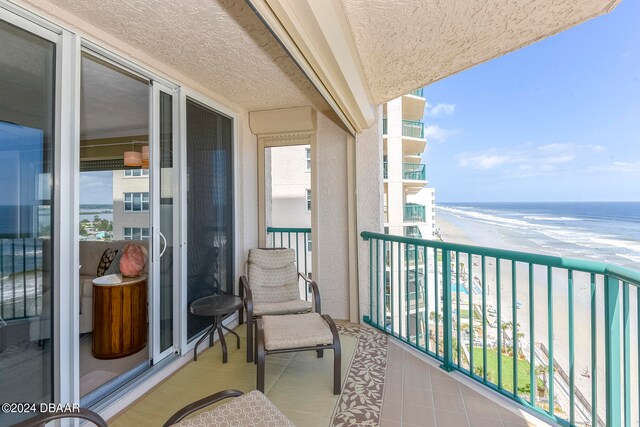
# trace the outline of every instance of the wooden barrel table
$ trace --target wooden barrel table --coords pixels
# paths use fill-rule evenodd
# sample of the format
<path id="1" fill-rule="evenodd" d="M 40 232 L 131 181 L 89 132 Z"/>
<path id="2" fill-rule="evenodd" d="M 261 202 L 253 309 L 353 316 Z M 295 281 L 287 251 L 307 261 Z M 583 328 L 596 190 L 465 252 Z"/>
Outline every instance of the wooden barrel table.
<path id="1" fill-rule="evenodd" d="M 93 283 L 93 325 L 92 352 L 93 356 L 99 359 L 112 359 L 125 357 L 141 350 L 146 346 L 148 329 L 147 322 L 147 275 L 133 278 L 124 278 L 122 282 L 117 284 L 105 284 Z"/>

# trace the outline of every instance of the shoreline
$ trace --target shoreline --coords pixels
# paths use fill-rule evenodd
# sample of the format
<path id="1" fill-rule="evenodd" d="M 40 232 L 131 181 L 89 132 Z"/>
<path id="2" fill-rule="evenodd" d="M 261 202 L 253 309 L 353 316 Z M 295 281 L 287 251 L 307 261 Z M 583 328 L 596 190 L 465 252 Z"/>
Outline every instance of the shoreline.
<path id="1" fill-rule="evenodd" d="M 576 273 L 574 279 L 574 361 L 575 385 L 587 399 L 591 401 L 591 379 L 580 374 L 587 369 L 591 375 L 591 335 L 590 327 L 591 319 L 589 286 L 583 286 L 588 279 L 585 274 Z M 489 226 L 478 221 L 462 220 L 440 212 L 435 219 L 443 241 L 447 242 L 506 249 L 523 250 L 506 241 L 504 236 Z M 568 282 L 566 271 L 558 270 L 552 272 L 553 316 L 553 334 L 554 360 L 568 375 L 570 371 L 569 350 L 569 320 L 568 307 L 569 303 Z M 535 266 L 534 271 L 533 291 L 534 295 L 534 343 L 542 343 L 549 348 L 549 326 L 547 270 L 542 266 Z M 525 334 L 521 340 L 529 346 L 530 326 L 530 290 L 527 264 L 516 262 L 516 302 L 521 302 L 522 306 L 516 310 L 518 331 Z M 501 301 L 501 323 L 512 321 L 512 262 L 503 259 L 500 263 Z M 497 287 L 495 258 L 486 258 L 485 276 L 487 291 L 487 305 L 491 305 L 495 308 L 497 304 Z M 604 343 L 604 325 L 602 321 L 604 295 L 602 286 L 600 282 L 597 287 L 597 343 Z M 598 383 L 597 392 L 600 397 L 604 392 L 604 347 L 600 345 L 597 350 L 598 363 L 596 372 Z M 481 275 L 481 268 L 478 264 L 479 257 L 473 257 L 471 277 Z M 598 413 L 602 414 L 605 409 L 602 399 L 598 399 Z M 474 306 L 480 303 L 482 295 L 474 294 L 473 299 Z M 632 377 L 637 377 L 637 370 L 632 362 Z M 630 336 L 638 336 L 632 330 Z M 467 260 L 465 253 L 462 262 Z M 467 281 L 464 286 L 470 287 Z"/>

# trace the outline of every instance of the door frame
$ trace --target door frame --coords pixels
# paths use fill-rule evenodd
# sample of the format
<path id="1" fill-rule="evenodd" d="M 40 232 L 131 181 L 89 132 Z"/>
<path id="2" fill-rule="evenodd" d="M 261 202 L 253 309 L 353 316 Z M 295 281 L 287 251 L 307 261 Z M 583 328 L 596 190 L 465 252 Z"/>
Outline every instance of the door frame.
<path id="1" fill-rule="evenodd" d="M 233 157 L 232 161 L 233 173 L 232 188 L 233 196 L 233 229 L 234 251 L 232 255 L 234 263 L 234 277 L 239 278 L 241 261 L 244 257 L 242 247 L 239 243 L 241 237 L 239 224 L 242 224 L 241 210 L 239 208 L 240 199 L 243 195 L 238 193 L 240 172 L 239 151 L 239 130 L 238 125 L 239 113 L 221 103 L 198 92 L 182 87 L 179 94 L 179 139 L 180 143 L 177 149 L 179 160 L 179 194 L 183 196 L 180 199 L 180 262 L 181 268 L 180 283 L 185 285 L 179 287 L 177 300 L 180 311 L 179 334 L 180 355 L 188 354 L 194 348 L 197 341 L 205 331 L 196 335 L 189 341 L 187 329 L 187 272 L 188 268 L 187 249 L 188 242 L 187 205 L 188 178 L 187 167 L 187 100 L 197 103 L 208 109 L 232 119 L 232 149 Z M 237 318 L 237 313 L 225 319 L 225 325 L 234 322 Z M 237 284 L 234 283 L 234 291 L 238 293 Z"/>
<path id="2" fill-rule="evenodd" d="M 160 255 L 162 251 L 160 233 L 160 204 L 161 200 L 160 175 L 161 170 L 160 165 L 160 93 L 166 93 L 172 97 L 172 140 L 173 170 L 176 171 L 180 164 L 177 146 L 179 131 L 179 89 L 175 87 L 171 88 L 162 83 L 151 80 L 150 110 L 150 138 L 149 142 L 150 170 L 150 207 L 151 211 L 150 226 L 150 256 L 152 272 L 149 283 L 149 343 L 151 364 L 155 365 L 168 356 L 178 351 L 179 330 L 178 326 L 180 313 L 179 307 L 176 303 L 180 284 L 181 271 L 180 258 L 180 222 L 180 186 L 178 173 L 173 174 L 171 183 L 173 200 L 172 210 L 173 248 L 172 259 L 173 272 L 172 300 L 173 344 L 164 351 L 160 351 Z"/>

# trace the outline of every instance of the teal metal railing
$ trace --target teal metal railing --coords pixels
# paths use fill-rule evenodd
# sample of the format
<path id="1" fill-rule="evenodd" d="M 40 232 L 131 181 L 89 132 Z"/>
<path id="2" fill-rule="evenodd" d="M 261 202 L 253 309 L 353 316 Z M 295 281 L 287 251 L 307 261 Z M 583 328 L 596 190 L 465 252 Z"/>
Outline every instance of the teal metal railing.
<path id="1" fill-rule="evenodd" d="M 405 222 L 424 222 L 426 219 L 426 215 L 425 206 L 411 203 L 407 203 L 404 207 L 404 214 L 403 212 Z"/>
<path id="2" fill-rule="evenodd" d="M 424 138 L 424 123 L 417 121 L 402 120 L 402 136 L 417 138 Z M 383 117 L 383 134 L 387 135 L 387 119 Z"/>
<path id="3" fill-rule="evenodd" d="M 418 138 L 424 138 L 424 125 L 421 121 L 416 121 L 402 120 L 402 135 L 404 136 Z"/>
<path id="4" fill-rule="evenodd" d="M 408 93 L 408 95 L 412 95 L 420 97 L 423 97 L 423 89 L 425 88 L 420 88 L 415 90 L 414 90 Z"/>
<path id="5" fill-rule="evenodd" d="M 299 272 L 303 272 L 306 276 L 311 277 L 312 273 L 311 257 L 310 256 L 312 247 L 311 234 L 311 228 L 271 227 L 267 227 L 267 246 L 273 248 L 279 247 L 288 248 L 294 248 L 296 256 L 296 264 Z M 300 284 L 302 289 L 301 293 L 306 300 L 310 301 L 311 292 L 308 286 L 301 279 Z"/>
<path id="6" fill-rule="evenodd" d="M 403 179 L 408 180 L 426 180 L 426 168 L 424 164 L 403 162 L 402 164 L 403 174 Z M 388 162 L 383 160 L 383 175 L 384 179 L 388 179 Z"/>
<path id="7" fill-rule="evenodd" d="M 403 178 L 407 180 L 419 180 L 423 181 L 426 180 L 426 169 L 424 164 L 416 163 L 408 163 L 404 162 L 402 166 L 403 166 Z"/>
<path id="8" fill-rule="evenodd" d="M 633 353 L 640 354 L 640 272 L 605 263 L 367 232 L 362 232 L 361 237 L 369 243 L 370 281 L 369 312 L 364 321 L 424 353 L 441 361 L 441 367 L 448 371 L 455 370 L 526 407 L 563 425 L 618 426 L 637 425 L 640 412 L 640 359 Z"/>

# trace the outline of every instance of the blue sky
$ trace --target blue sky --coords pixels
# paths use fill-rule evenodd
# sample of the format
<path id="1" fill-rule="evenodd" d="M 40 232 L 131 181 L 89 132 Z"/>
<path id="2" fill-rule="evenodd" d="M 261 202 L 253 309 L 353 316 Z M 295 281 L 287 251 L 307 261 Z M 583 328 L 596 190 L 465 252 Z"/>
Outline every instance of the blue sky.
<path id="1" fill-rule="evenodd" d="M 424 117 L 427 148 L 422 161 L 427 164 L 429 185 L 436 188 L 436 200 L 440 202 L 471 201 L 640 201 L 640 1 L 624 0 L 614 11 L 542 41 L 427 86 L 424 93 L 428 104 Z"/>

